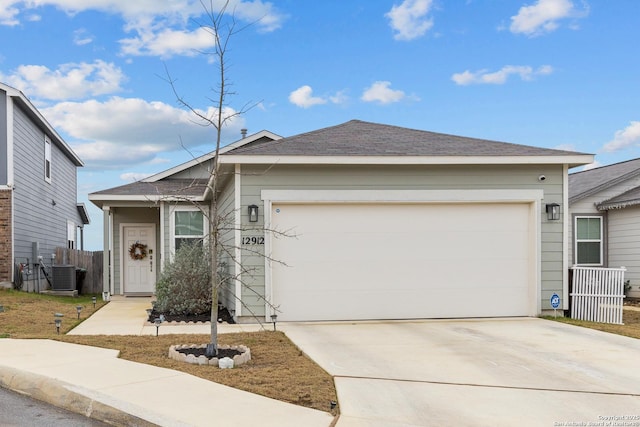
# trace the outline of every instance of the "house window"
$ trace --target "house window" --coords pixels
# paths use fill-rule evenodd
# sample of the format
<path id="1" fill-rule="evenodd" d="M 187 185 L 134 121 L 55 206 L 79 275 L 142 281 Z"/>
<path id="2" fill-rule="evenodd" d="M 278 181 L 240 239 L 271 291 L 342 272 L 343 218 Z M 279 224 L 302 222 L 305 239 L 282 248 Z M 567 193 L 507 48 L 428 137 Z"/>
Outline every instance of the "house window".
<path id="1" fill-rule="evenodd" d="M 575 230 L 576 234 L 575 243 L 575 254 L 576 264 L 581 265 L 603 265 L 603 224 L 602 217 L 596 216 L 587 217 L 585 216 L 577 216 L 575 222 Z"/>
<path id="2" fill-rule="evenodd" d="M 187 210 L 175 210 L 173 214 L 173 248 L 175 252 L 184 242 L 197 242 L 202 243 L 205 236 L 205 228 L 204 215 L 200 210 L 194 209 Z"/>
<path id="3" fill-rule="evenodd" d="M 48 137 L 45 136 L 45 141 L 44 150 L 45 154 L 44 159 L 44 176 L 46 182 L 51 183 L 51 143 Z"/>
<path id="4" fill-rule="evenodd" d="M 68 245 L 67 245 L 69 249 L 75 249 L 76 247 L 76 226 L 74 222 L 69 220 L 67 222 L 67 235 Z"/>

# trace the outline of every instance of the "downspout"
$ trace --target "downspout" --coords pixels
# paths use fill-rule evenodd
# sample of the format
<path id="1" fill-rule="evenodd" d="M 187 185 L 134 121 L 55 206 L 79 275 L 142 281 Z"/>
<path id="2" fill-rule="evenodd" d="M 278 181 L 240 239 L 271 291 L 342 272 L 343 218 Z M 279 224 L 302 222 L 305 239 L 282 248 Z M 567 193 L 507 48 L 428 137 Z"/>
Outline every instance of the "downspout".
<path id="1" fill-rule="evenodd" d="M 111 232 L 112 228 L 111 223 L 110 206 L 103 206 L 103 273 L 103 298 L 107 297 L 113 293 L 113 276 L 112 251 L 112 245 Z"/>

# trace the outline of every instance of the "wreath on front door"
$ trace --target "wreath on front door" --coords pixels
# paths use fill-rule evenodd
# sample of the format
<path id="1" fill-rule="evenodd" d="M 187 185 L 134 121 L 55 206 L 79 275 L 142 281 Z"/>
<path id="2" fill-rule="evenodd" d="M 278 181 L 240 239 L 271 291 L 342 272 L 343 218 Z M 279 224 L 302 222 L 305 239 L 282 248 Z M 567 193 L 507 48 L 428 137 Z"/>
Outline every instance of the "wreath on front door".
<path id="1" fill-rule="evenodd" d="M 146 258 L 147 254 L 147 245 L 137 242 L 130 246 L 129 251 L 130 258 L 134 260 L 142 260 Z"/>

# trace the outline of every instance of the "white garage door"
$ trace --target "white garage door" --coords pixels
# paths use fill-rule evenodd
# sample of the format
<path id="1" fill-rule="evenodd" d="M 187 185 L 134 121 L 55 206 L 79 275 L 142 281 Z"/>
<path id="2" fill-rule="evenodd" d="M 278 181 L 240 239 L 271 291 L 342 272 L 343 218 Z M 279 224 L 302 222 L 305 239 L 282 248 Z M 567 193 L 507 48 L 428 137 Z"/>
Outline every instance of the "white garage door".
<path id="1" fill-rule="evenodd" d="M 534 295 L 532 275 L 535 246 L 530 216 L 530 203 L 425 204 L 369 203 L 345 204 L 273 204 L 271 215 L 273 230 L 287 230 L 296 237 L 273 237 L 271 244 L 273 258 L 286 264 L 272 263 L 272 296 L 274 304 L 279 307 L 278 319 L 287 321 L 310 320 L 344 320 L 514 316 L 531 315 Z"/>

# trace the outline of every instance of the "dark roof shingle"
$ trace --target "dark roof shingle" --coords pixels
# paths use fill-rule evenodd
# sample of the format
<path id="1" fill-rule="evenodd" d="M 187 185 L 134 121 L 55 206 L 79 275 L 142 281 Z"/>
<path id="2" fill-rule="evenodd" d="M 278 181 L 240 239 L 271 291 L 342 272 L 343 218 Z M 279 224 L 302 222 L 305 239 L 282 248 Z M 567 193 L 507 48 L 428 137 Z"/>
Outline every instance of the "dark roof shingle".
<path id="1" fill-rule="evenodd" d="M 578 201 L 582 199 L 640 174 L 640 158 L 609 165 L 574 173 L 569 175 L 569 199 L 571 203 Z"/>
<path id="2" fill-rule="evenodd" d="M 162 196 L 171 197 L 194 197 L 203 196 L 207 183 L 207 179 L 168 179 L 155 182 L 146 182 L 138 181 L 133 183 L 96 192 L 90 194 L 93 196 L 98 195 L 123 196 L 139 196 L 158 197 Z"/>
<path id="3" fill-rule="evenodd" d="M 293 156 L 557 156 L 583 154 L 573 152 L 521 145 L 438 133 L 389 125 L 366 122 L 358 120 L 352 120 L 342 124 L 313 131 L 278 140 L 243 146 L 225 153 L 225 155 L 270 155 Z"/>

